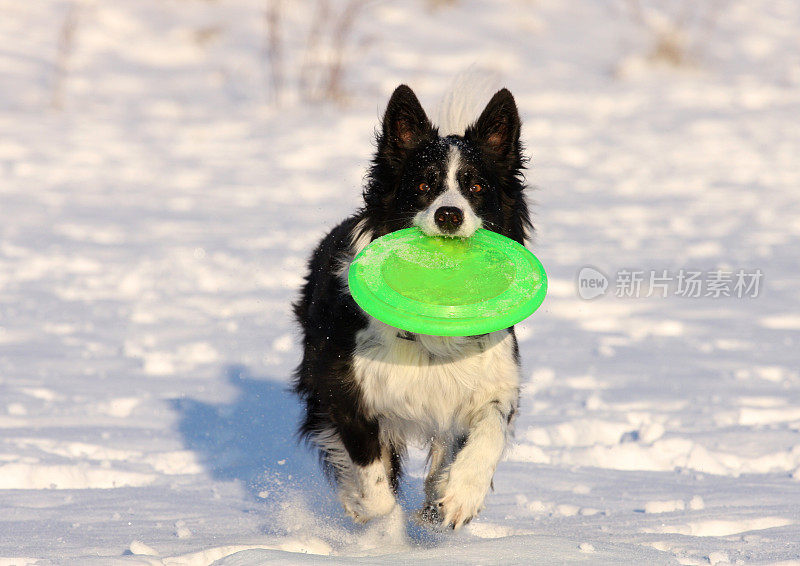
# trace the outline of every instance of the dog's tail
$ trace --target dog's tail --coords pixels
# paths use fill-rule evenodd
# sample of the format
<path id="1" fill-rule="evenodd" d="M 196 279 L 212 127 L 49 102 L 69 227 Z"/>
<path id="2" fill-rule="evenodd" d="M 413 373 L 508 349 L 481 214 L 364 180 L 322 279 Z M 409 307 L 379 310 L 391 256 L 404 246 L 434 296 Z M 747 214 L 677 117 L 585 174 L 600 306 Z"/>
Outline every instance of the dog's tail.
<path id="1" fill-rule="evenodd" d="M 502 88 L 502 78 L 498 72 L 484 69 L 472 65 L 455 76 L 447 92 L 440 102 L 437 113 L 437 123 L 441 136 L 454 135 L 463 135 L 466 129 L 475 122 L 493 94 Z"/>

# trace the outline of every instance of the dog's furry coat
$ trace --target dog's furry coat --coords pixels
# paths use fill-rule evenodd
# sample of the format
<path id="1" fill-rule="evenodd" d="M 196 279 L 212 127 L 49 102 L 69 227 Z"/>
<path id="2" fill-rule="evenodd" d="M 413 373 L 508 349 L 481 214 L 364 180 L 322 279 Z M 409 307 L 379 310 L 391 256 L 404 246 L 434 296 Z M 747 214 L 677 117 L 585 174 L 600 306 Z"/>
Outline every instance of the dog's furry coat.
<path id="1" fill-rule="evenodd" d="M 361 523 L 393 510 L 402 460 L 407 442 L 418 441 L 430 446 L 430 470 L 425 481 L 426 502 L 417 517 L 428 522 L 458 528 L 479 513 L 507 439 L 509 428 L 518 404 L 519 357 L 513 328 L 474 337 L 442 337 L 411 334 L 383 324 L 360 310 L 349 293 L 345 275 L 354 255 L 375 238 L 415 224 L 430 234 L 467 238 L 480 226 L 523 243 L 531 229 L 522 176 L 523 160 L 519 137 L 520 123 L 514 99 L 506 88 L 496 93 L 478 119 L 459 135 L 439 136 L 412 90 L 403 84 L 395 90 L 387 106 L 364 193 L 364 207 L 331 231 L 315 250 L 295 313 L 303 329 L 304 355 L 296 374 L 295 390 L 305 402 L 306 410 L 300 433 L 320 450 L 324 463 L 337 483 L 340 501 L 349 515 Z"/>

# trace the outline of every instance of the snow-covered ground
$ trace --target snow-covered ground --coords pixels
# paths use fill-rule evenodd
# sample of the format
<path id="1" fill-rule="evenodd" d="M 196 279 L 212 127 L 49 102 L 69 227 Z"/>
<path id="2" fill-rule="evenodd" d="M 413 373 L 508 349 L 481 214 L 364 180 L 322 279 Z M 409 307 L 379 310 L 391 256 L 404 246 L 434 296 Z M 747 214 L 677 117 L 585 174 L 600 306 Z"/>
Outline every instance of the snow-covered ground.
<path id="1" fill-rule="evenodd" d="M 0 0 L 0 564 L 106 564 L 185 565 L 460 563 L 501 564 L 800 564 L 800 203 L 800 5 L 792 0 L 702 2 L 701 22 L 688 26 L 695 65 L 662 69 L 648 60 L 654 33 L 631 17 L 630 3 L 544 0 L 385 2 L 364 6 L 346 40 L 345 105 L 308 103 L 295 87 L 316 4 L 285 2 L 286 85 L 280 107 L 270 102 L 263 0 L 135 0 Z M 431 110 L 455 73 L 473 63 L 498 70 L 515 94 L 524 119 L 538 232 L 533 248 L 550 272 L 550 293 L 539 312 L 519 326 L 525 383 L 515 443 L 498 471 L 485 513 L 461 532 L 444 536 L 419 530 L 400 514 L 361 528 L 343 518 L 311 455 L 293 442 L 297 403 L 284 391 L 299 354 L 289 310 L 308 253 L 323 233 L 356 207 L 378 117 L 393 86 L 407 81 Z M 675 289 L 680 270 L 702 272 L 705 294 L 715 271 L 740 271 L 763 274 L 757 297 L 683 297 Z M 578 296 L 577 274 L 588 265 L 610 277 L 606 296 L 587 301 Z M 406 513 L 420 503 L 422 460 L 415 452 L 403 493 Z M 621 269 L 644 276 L 640 298 L 615 297 Z M 651 270 L 675 279 L 647 298 Z"/>

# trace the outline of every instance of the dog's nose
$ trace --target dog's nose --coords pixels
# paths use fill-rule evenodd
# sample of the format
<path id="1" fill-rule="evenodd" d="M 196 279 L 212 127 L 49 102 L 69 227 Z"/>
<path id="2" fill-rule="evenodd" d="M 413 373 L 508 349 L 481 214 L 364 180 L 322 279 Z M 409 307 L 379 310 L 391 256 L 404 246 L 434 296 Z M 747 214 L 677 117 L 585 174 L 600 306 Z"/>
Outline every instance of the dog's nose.
<path id="1" fill-rule="evenodd" d="M 456 231 L 463 222 L 463 211 L 457 207 L 449 206 L 444 206 L 437 209 L 435 215 L 435 221 L 437 226 L 444 232 L 451 233 Z"/>

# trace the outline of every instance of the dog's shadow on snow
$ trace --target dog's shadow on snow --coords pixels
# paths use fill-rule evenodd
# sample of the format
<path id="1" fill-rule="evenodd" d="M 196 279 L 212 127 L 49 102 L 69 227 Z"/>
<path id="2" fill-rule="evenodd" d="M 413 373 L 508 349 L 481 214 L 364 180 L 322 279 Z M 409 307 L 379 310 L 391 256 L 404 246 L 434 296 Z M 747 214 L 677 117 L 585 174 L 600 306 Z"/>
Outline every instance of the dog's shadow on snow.
<path id="1" fill-rule="evenodd" d="M 313 489 L 310 483 L 324 482 L 317 470 L 318 465 L 312 451 L 298 442 L 296 434 L 301 408 L 297 399 L 291 392 L 286 383 L 252 377 L 244 366 L 233 365 L 224 370 L 227 380 L 236 390 L 235 397 L 230 403 L 209 403 L 187 398 L 171 400 L 172 407 L 179 415 L 178 429 L 187 448 L 197 453 L 206 469 L 215 479 L 240 481 L 252 496 L 257 497 L 267 485 L 275 480 L 291 481 L 297 485 Z"/>
<path id="2" fill-rule="evenodd" d="M 355 534 L 359 530 L 342 513 L 332 488 L 322 473 L 315 451 L 299 442 L 296 432 L 302 409 L 299 400 L 289 389 L 286 383 L 251 376 L 245 366 L 233 365 L 225 370 L 226 379 L 236 390 L 232 402 L 210 403 L 188 398 L 174 399 L 170 403 L 179 416 L 178 429 L 187 448 L 197 453 L 203 465 L 213 478 L 225 481 L 237 481 L 244 487 L 252 500 L 274 509 L 302 505 L 319 520 L 330 521 Z M 428 545 L 434 542 L 424 530 L 408 525 L 408 536 L 417 544 Z M 414 486 L 401 486 L 403 507 L 408 508 L 421 503 L 414 500 Z"/>

